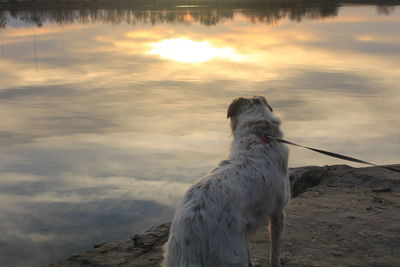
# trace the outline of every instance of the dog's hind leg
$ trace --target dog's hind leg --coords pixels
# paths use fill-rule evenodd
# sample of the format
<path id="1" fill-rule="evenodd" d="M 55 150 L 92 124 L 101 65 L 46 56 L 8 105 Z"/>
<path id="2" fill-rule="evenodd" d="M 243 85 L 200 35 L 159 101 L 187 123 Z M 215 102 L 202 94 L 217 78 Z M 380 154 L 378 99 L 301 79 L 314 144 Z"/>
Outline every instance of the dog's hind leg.
<path id="1" fill-rule="evenodd" d="M 270 218 L 271 223 L 270 228 L 270 261 L 271 267 L 280 267 L 280 254 L 282 238 L 284 227 L 285 214 L 283 210 L 277 210 Z"/>
<path id="2" fill-rule="evenodd" d="M 247 249 L 248 263 L 248 267 L 252 267 L 251 257 L 250 257 L 249 242 L 250 241 L 248 238 L 247 243 Z"/>

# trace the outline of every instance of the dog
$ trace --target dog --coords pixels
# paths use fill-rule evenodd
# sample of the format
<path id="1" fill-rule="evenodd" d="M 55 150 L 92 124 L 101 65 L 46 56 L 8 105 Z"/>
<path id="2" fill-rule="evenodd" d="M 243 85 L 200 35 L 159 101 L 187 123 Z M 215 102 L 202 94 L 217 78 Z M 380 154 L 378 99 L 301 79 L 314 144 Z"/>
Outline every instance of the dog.
<path id="1" fill-rule="evenodd" d="M 191 186 L 185 194 L 177 208 L 170 230 L 168 241 L 165 247 L 164 261 L 161 266 L 168 267 L 250 267 L 251 263 L 247 243 L 249 235 L 270 222 L 270 265 L 274 267 L 280 266 L 280 250 L 285 217 L 284 208 L 288 202 L 290 193 L 288 173 L 288 150 L 286 146 L 275 141 L 268 136 L 279 138 L 283 136 L 280 126 L 280 119 L 273 114 L 273 110 L 264 97 L 260 96 L 254 96 L 249 98 L 238 98 L 233 101 L 228 108 L 227 117 L 230 121 L 233 138 L 228 159 L 223 161 L 207 175 Z"/>

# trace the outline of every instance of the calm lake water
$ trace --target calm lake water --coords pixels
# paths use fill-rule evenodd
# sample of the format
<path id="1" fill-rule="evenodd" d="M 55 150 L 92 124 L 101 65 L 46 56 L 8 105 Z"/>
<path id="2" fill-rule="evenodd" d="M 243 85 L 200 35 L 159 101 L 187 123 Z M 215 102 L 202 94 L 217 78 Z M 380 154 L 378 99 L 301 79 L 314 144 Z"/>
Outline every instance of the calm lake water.
<path id="1" fill-rule="evenodd" d="M 357 157 L 379 164 L 400 163 L 400 7 L 353 6 L 312 8 L 219 9 L 193 6 L 168 9 L 126 10 L 0 10 L 0 117 L 0 201 L 0 266 L 33 266 L 58 260 L 102 242 L 125 238 L 171 219 L 177 202 L 187 187 L 210 170 L 227 154 L 230 138 L 226 110 L 232 99 L 239 96 L 265 95 L 282 121 L 286 138 L 292 141 Z M 290 166 L 336 164 L 348 163 L 291 147 Z"/>

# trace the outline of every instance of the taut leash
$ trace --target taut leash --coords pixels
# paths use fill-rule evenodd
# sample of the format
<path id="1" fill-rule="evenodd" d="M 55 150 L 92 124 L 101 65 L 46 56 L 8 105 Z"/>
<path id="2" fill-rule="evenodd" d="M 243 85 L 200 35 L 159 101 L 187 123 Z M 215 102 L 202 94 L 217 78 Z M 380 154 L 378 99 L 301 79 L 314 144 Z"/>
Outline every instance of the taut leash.
<path id="1" fill-rule="evenodd" d="M 400 173 L 400 169 L 388 166 L 384 166 L 375 164 L 365 161 L 351 157 L 340 154 L 327 151 L 309 147 L 297 144 L 280 138 L 278 138 L 271 136 L 265 136 L 261 139 L 263 143 L 269 143 L 272 141 L 276 141 L 280 143 L 287 144 L 295 146 L 300 147 L 317 152 L 323 154 L 340 159 L 358 163 L 365 164 L 377 167 L 382 168 Z M 265 139 L 269 139 L 270 140 L 265 140 Z"/>

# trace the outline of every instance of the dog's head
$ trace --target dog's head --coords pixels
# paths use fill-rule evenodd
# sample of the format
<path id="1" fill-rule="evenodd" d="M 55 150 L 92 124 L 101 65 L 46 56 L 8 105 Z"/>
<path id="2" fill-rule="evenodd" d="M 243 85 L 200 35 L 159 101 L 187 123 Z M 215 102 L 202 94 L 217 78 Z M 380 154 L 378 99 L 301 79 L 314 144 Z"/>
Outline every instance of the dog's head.
<path id="1" fill-rule="evenodd" d="M 273 110 L 266 100 L 264 96 L 252 96 L 254 97 L 244 98 L 242 97 L 234 99 L 230 105 L 227 112 L 227 118 L 231 118 L 231 124 L 232 132 L 235 132 L 238 126 L 241 122 L 258 121 L 264 121 L 277 122 L 280 120 L 272 114 Z"/>

